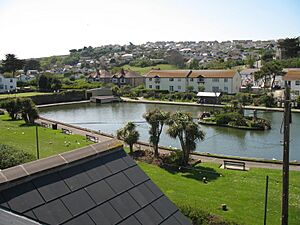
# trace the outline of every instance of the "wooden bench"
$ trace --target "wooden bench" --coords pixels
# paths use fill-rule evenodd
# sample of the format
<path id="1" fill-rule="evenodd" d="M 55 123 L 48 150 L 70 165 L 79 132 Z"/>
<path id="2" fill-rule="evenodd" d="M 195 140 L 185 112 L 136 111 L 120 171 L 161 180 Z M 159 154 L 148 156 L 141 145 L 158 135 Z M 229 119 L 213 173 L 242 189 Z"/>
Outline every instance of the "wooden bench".
<path id="1" fill-rule="evenodd" d="M 68 129 L 64 128 L 62 128 L 62 133 L 70 135 L 71 133 L 72 135 L 72 131 Z"/>
<path id="2" fill-rule="evenodd" d="M 245 162 L 241 162 L 235 161 L 224 160 L 224 169 L 242 170 L 246 170 L 246 167 Z"/>
<path id="3" fill-rule="evenodd" d="M 99 142 L 99 138 L 91 135 L 86 134 L 86 140 L 92 141 L 93 142 L 97 142 L 95 143 Z"/>

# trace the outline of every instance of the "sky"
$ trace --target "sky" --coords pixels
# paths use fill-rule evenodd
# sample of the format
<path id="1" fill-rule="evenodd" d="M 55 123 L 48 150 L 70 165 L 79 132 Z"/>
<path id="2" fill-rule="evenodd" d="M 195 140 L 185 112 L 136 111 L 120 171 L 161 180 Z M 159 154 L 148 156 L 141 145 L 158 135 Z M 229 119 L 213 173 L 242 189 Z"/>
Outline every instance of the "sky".
<path id="1" fill-rule="evenodd" d="M 15 54 L 20 58 L 34 58 L 55 55 L 68 54 L 70 49 L 79 48 L 86 46 L 91 46 L 95 47 L 108 44 L 127 44 L 131 42 L 135 44 L 140 44 L 150 41 L 217 41 L 242 39 L 265 40 L 300 36 L 300 0 L 294 0 L 158 0 L 0 0 L 0 59 L 9 53 Z"/>

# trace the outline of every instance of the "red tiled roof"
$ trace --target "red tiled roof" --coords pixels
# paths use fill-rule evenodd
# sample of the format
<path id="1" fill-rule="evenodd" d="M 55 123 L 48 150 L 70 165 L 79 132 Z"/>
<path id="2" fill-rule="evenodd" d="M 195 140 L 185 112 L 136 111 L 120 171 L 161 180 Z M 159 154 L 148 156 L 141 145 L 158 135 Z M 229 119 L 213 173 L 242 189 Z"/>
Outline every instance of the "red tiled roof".
<path id="1" fill-rule="evenodd" d="M 296 70 L 291 70 L 293 69 L 289 70 L 288 71 L 284 77 L 283 78 L 283 79 L 288 81 L 295 80 L 300 80 L 300 70 L 294 69 Z"/>

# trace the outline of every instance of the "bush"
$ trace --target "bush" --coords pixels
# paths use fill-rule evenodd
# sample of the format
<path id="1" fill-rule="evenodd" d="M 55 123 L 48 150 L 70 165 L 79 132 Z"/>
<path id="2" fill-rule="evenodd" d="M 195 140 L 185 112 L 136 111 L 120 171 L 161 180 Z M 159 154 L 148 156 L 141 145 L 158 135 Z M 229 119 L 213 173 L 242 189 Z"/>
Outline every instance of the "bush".
<path id="1" fill-rule="evenodd" d="M 229 113 L 221 113 L 217 115 L 216 116 L 216 124 L 221 125 L 226 125 L 230 122 L 234 121 L 241 120 L 243 119 L 242 115 L 236 112 L 231 112 Z"/>
<path id="2" fill-rule="evenodd" d="M 193 207 L 189 205 L 179 205 L 178 207 L 183 214 L 188 217 L 192 221 L 193 225 L 239 225 L 236 223 L 231 221 L 227 221 L 222 218 L 218 216 L 213 215 L 197 208 Z"/>
<path id="3" fill-rule="evenodd" d="M 274 97 L 273 94 L 263 94 L 259 99 L 260 103 L 263 104 L 267 107 L 272 107 L 276 106 L 276 102 Z"/>
<path id="4" fill-rule="evenodd" d="M 32 155 L 28 153 L 21 150 L 18 150 L 6 145 L 0 144 L 0 169 L 3 169 L 21 164 L 34 160 L 35 160 L 35 157 Z"/>

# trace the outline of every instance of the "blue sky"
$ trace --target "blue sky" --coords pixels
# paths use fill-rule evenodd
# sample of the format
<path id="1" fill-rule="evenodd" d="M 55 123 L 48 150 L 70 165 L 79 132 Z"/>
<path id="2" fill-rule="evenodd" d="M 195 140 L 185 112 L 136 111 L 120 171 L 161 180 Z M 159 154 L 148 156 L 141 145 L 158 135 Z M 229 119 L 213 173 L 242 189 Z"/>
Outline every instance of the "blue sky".
<path id="1" fill-rule="evenodd" d="M 9 53 L 14 53 L 21 58 L 37 57 L 61 54 L 67 54 L 69 49 L 87 46 L 97 46 L 116 43 L 123 44 L 131 42 L 138 44 L 150 41 L 160 41 L 164 40 L 185 41 L 249 39 L 258 40 L 275 39 L 289 37 L 295 37 L 300 35 L 300 0 L 294 0 L 183 0 L 84 0 L 0 0 L 0 26 L 2 31 L 0 41 L 0 58 Z"/>

